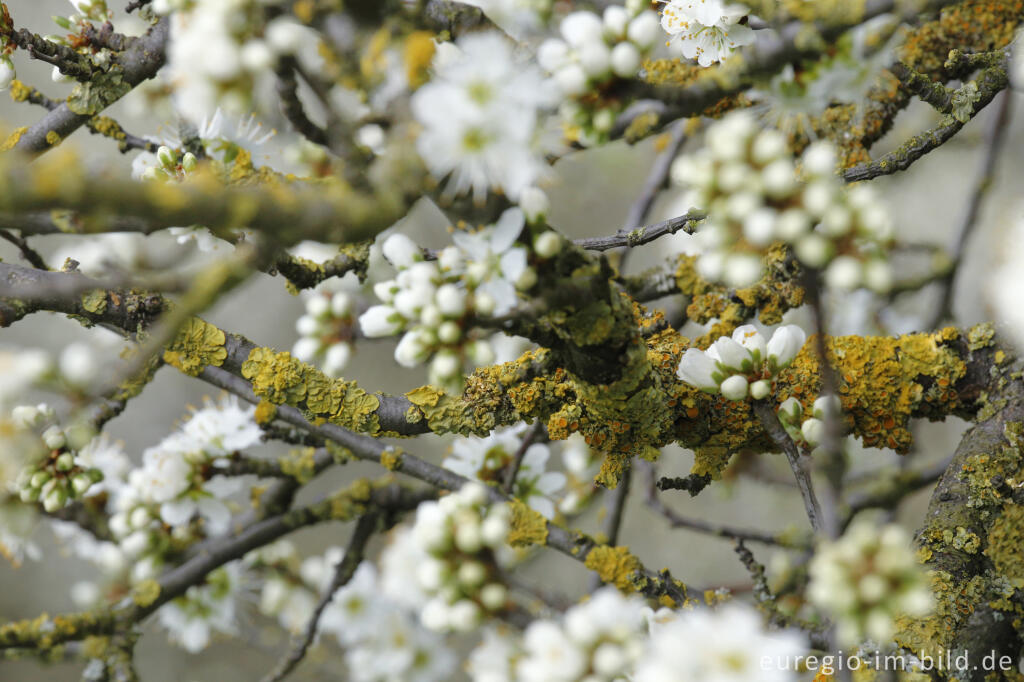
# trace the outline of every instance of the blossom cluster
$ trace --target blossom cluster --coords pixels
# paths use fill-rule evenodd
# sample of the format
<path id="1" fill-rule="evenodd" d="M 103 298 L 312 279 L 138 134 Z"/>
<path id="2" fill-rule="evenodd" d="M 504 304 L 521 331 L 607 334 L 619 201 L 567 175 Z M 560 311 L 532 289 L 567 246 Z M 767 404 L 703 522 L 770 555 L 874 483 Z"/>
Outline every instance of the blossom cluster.
<path id="1" fill-rule="evenodd" d="M 579 142 L 592 144 L 608 134 L 614 123 L 616 113 L 613 108 L 595 108 L 585 102 L 587 96 L 606 87 L 617 78 L 631 79 L 636 76 L 644 56 L 650 52 L 658 38 L 657 15 L 637 2 L 630 2 L 625 6 L 610 4 L 601 15 L 585 10 L 571 12 L 560 23 L 561 38 L 549 38 L 538 47 L 537 56 L 539 64 L 549 73 L 565 101 L 561 113 L 566 123 L 580 129 Z"/>
<path id="2" fill-rule="evenodd" d="M 338 378 L 354 352 L 352 341 L 354 329 L 354 312 L 355 302 L 351 294 L 344 291 L 319 288 L 305 294 L 305 313 L 296 320 L 296 330 L 300 337 L 293 346 L 292 356 L 305 363 L 319 362 L 325 375 Z"/>
<path id="3" fill-rule="evenodd" d="M 474 682 L 566 682 L 583 680 L 596 682 L 627 679 L 639 682 L 673 682 L 677 680 L 711 680 L 731 682 L 754 679 L 770 682 L 785 682 L 798 679 L 792 660 L 807 649 L 803 636 L 791 631 L 767 631 L 757 610 L 744 604 L 732 601 L 715 609 L 698 608 L 686 611 L 675 611 L 665 608 L 653 612 L 638 596 L 625 596 L 613 587 L 604 587 L 557 619 L 536 619 L 520 637 L 507 631 L 487 630 L 480 645 L 469 656 L 468 671 Z M 772 664 L 766 667 L 765 656 Z"/>
<path id="4" fill-rule="evenodd" d="M 47 512 L 54 512 L 62 508 L 70 501 L 84 497 L 93 486 L 104 478 L 101 469 L 83 463 L 69 443 L 68 433 L 56 423 L 54 410 L 44 403 L 37 405 L 20 405 L 12 409 L 11 416 L 14 422 L 23 429 L 40 432 L 41 447 L 32 448 L 43 455 L 35 458 L 19 475 L 16 483 L 20 498 L 25 502 L 40 502 Z"/>
<path id="5" fill-rule="evenodd" d="M 139 154 L 133 162 L 133 169 L 138 175 L 139 179 L 146 180 L 182 180 L 190 173 L 194 172 L 198 167 L 198 158 L 191 152 L 186 152 L 180 156 L 177 152 L 166 145 L 161 145 L 155 155 Z"/>
<path id="6" fill-rule="evenodd" d="M 374 293 L 383 303 L 371 307 L 359 317 L 360 328 L 367 337 L 381 337 L 404 333 L 395 351 L 395 359 L 402 366 L 413 367 L 431 358 L 430 377 L 432 382 L 457 387 L 461 382 L 463 365 L 468 361 L 484 365 L 494 358 L 493 350 L 488 342 L 472 333 L 472 321 L 479 316 L 501 315 L 512 309 L 518 300 L 517 291 L 530 290 L 537 282 L 536 272 L 529 264 L 530 250 L 515 244 L 526 225 L 522 209 L 513 208 L 505 211 L 496 223 L 474 233 L 457 232 L 452 236 L 456 244 L 440 251 L 436 261 L 425 260 L 422 250 L 408 237 L 399 233 L 393 234 L 384 241 L 382 248 L 385 258 L 398 270 L 396 278 L 374 284 Z M 544 232 L 535 240 L 534 255 L 540 258 L 554 255 L 561 247 L 561 238 L 553 232 Z"/>
<path id="7" fill-rule="evenodd" d="M 522 425 L 496 430 L 485 438 L 471 436 L 456 439 L 452 446 L 452 454 L 442 462 L 442 466 L 465 477 L 488 483 L 494 482 L 503 483 L 513 463 L 522 441 L 529 427 Z M 514 496 L 549 519 L 555 518 L 555 497 L 566 483 L 566 476 L 559 472 L 545 470 L 552 451 L 547 443 L 532 443 L 523 453 L 512 492 Z"/>
<path id="8" fill-rule="evenodd" d="M 661 14 L 661 26 L 670 36 L 669 45 L 675 43 L 684 57 L 696 60 L 700 66 L 707 67 L 728 58 L 734 49 L 752 43 L 755 38 L 753 30 L 742 21 L 750 11 L 745 5 L 717 0 L 667 0 Z"/>
<path id="9" fill-rule="evenodd" d="M 810 581 L 807 594 L 811 602 L 831 616 L 836 621 L 838 637 L 844 645 L 857 645 L 870 638 L 877 644 L 885 645 L 894 634 L 896 619 L 902 616 L 924 616 L 932 609 L 933 599 L 926 576 L 919 566 L 908 535 L 900 526 L 893 524 L 880 528 L 868 520 L 858 519 L 852 523 L 841 538 L 818 547 L 809 567 Z"/>
<path id="10" fill-rule="evenodd" d="M 838 415 L 841 408 L 839 399 L 833 395 L 819 397 L 814 402 L 810 416 L 804 417 L 802 404 L 793 397 L 788 398 L 779 406 L 778 415 L 780 421 L 787 432 L 794 441 L 799 444 L 805 444 L 811 448 L 817 448 L 821 443 L 824 436 L 826 419 L 830 416 Z"/>
<path id="11" fill-rule="evenodd" d="M 681 156 L 673 163 L 672 176 L 676 183 L 692 188 L 686 202 L 708 211 L 708 217 L 697 236 L 703 250 L 697 268 L 705 278 L 738 287 L 754 283 L 762 274 L 761 250 L 778 239 L 792 245 L 799 260 L 809 267 L 823 270 L 826 285 L 846 291 L 864 286 L 878 292 L 888 291 L 893 280 L 885 249 L 893 234 L 893 221 L 872 187 L 863 184 L 847 189 L 835 174 L 836 154 L 829 142 L 816 142 L 806 149 L 801 158 L 804 182 L 798 180 L 797 167 L 784 135 L 775 129 L 760 129 L 752 113 L 743 111 L 731 113 L 708 128 L 705 148 L 694 154 Z"/>
<path id="12" fill-rule="evenodd" d="M 170 601 L 162 606 L 156 614 L 161 626 L 168 631 L 170 641 L 180 646 L 191 653 L 198 653 L 207 647 L 214 633 L 232 636 L 238 634 L 237 619 L 237 603 L 246 585 L 245 575 L 240 562 L 234 561 L 210 572 L 201 584 L 191 585 L 182 596 Z"/>
<path id="13" fill-rule="evenodd" d="M 359 682 L 372 682 L 402 679 L 429 682 L 446 679 L 454 670 L 456 663 L 454 652 L 446 645 L 442 636 L 421 626 L 416 613 L 421 602 L 419 595 L 409 600 L 409 577 L 401 574 L 402 570 L 411 570 L 422 557 L 402 554 L 413 547 L 405 527 L 395 530 L 397 538 L 382 554 L 380 571 L 369 561 L 361 562 L 349 581 L 332 595 L 317 624 L 319 634 L 333 636 L 344 649 L 349 676 Z M 310 556 L 300 561 L 294 545 L 287 541 L 280 541 L 248 554 L 245 560 L 250 569 L 265 576 L 260 594 L 259 609 L 264 615 L 276 618 L 285 629 L 296 634 L 303 630 L 313 616 L 317 604 L 331 584 L 337 564 L 344 557 L 341 547 L 330 547 L 321 555 Z"/>
<path id="14" fill-rule="evenodd" d="M 482 201 L 489 190 L 500 190 L 515 202 L 524 189 L 535 184 L 546 170 L 541 151 L 540 112 L 556 104 L 556 93 L 537 68 L 516 55 L 509 40 L 496 31 L 465 35 L 455 43 L 442 43 L 433 57 L 433 77 L 415 92 L 410 101 L 413 116 L 422 127 L 416 141 L 418 152 L 435 178 L 441 180 L 450 175 L 444 194 L 454 197 L 471 191 L 475 200 Z"/>
<path id="15" fill-rule="evenodd" d="M 155 0 L 150 7 L 156 14 L 171 14 L 171 40 L 168 49 L 168 61 L 175 84 L 175 101 L 178 111 L 195 124 L 212 115 L 220 105 L 237 114 L 252 110 L 258 89 L 267 85 L 263 82 L 281 57 L 295 56 L 312 65 L 317 65 L 318 34 L 285 13 L 268 21 L 266 3 L 256 0 Z"/>
<path id="16" fill-rule="evenodd" d="M 425 627 L 438 631 L 471 631 L 479 624 L 484 614 L 501 612 L 507 607 L 507 590 L 498 575 L 495 551 L 504 547 L 509 530 L 510 514 L 508 506 L 503 504 L 489 505 L 485 486 L 478 482 L 469 482 L 459 490 L 436 501 L 425 502 L 418 507 L 412 535 L 428 555 L 419 563 L 416 574 L 420 587 L 431 597 L 421 610 L 421 619 Z"/>
<path id="17" fill-rule="evenodd" d="M 109 528 L 124 552 L 135 560 L 132 577 L 136 581 L 150 578 L 158 572 L 164 554 L 170 547 L 170 542 L 223 534 L 230 528 L 231 511 L 225 500 L 242 489 L 244 483 L 241 479 L 218 474 L 218 469 L 227 464 L 229 455 L 262 442 L 262 431 L 253 419 L 254 407 L 242 408 L 233 396 L 214 403 L 208 400 L 203 408 L 194 411 L 180 428 L 143 452 L 141 466 L 130 471 L 114 498 Z"/>
<path id="18" fill-rule="evenodd" d="M 742 325 L 735 330 L 731 338 L 724 336 L 718 339 L 706 350 L 690 348 L 683 354 L 676 374 L 679 378 L 689 384 L 709 393 L 719 393 L 728 400 L 739 401 L 749 396 L 758 400 L 767 397 L 771 392 L 773 376 L 791 363 L 806 341 L 806 333 L 797 325 L 784 325 L 775 330 L 770 340 L 766 340 L 753 325 Z"/>

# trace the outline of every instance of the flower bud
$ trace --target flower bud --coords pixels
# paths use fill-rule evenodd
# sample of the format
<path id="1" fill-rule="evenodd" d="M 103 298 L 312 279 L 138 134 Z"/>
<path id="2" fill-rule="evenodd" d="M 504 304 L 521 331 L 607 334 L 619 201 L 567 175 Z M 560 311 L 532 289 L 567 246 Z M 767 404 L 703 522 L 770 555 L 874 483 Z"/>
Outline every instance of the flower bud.
<path id="1" fill-rule="evenodd" d="M 198 159 L 192 152 L 186 152 L 183 157 L 181 162 L 183 170 L 187 173 L 194 172 L 198 166 Z"/>
<path id="2" fill-rule="evenodd" d="M 629 13 L 624 7 L 617 5 L 611 5 L 606 7 L 602 15 L 603 31 L 605 38 L 620 39 L 624 36 L 631 17 Z"/>
<path id="3" fill-rule="evenodd" d="M 753 399 L 758 400 L 764 399 L 769 395 L 771 388 L 770 382 L 765 380 L 760 380 L 753 382 L 750 386 L 750 394 Z"/>
<path id="4" fill-rule="evenodd" d="M 50 492 L 46 494 L 43 500 L 43 506 L 46 511 L 51 513 L 63 508 L 67 500 L 67 494 L 65 489 L 61 486 L 55 486 Z"/>
<path id="5" fill-rule="evenodd" d="M 347 366 L 352 354 L 352 348 L 350 344 L 345 342 L 339 342 L 330 346 L 325 353 L 323 367 L 324 373 L 332 377 L 336 377 L 340 375 L 342 370 Z"/>
<path id="6" fill-rule="evenodd" d="M 629 42 L 621 42 L 612 49 L 611 56 L 611 67 L 613 72 L 618 76 L 622 78 L 631 78 L 636 76 L 642 61 L 642 57 L 640 52 L 636 46 Z"/>
<path id="7" fill-rule="evenodd" d="M 460 318 L 465 314 L 466 306 L 466 293 L 456 285 L 451 283 L 447 283 L 440 286 L 435 293 L 435 302 L 441 314 L 447 317 L 454 318 Z"/>
<path id="8" fill-rule="evenodd" d="M 293 346 L 291 352 L 292 356 L 301 362 L 307 363 L 311 363 L 314 359 L 316 355 L 320 350 L 320 341 L 316 339 L 307 337 L 302 337 Z"/>
<path id="9" fill-rule="evenodd" d="M 385 258 L 394 266 L 399 269 L 409 267 L 415 262 L 422 259 L 422 254 L 418 246 L 408 237 L 401 233 L 396 233 L 389 236 L 382 244 L 382 251 Z"/>
<path id="10" fill-rule="evenodd" d="M 720 387 L 722 395 L 728 400 L 733 401 L 737 401 L 742 400 L 747 397 L 748 389 L 748 383 L 745 377 L 738 375 L 733 375 L 723 381 Z"/>
<path id="11" fill-rule="evenodd" d="M 16 77 L 16 71 L 12 61 L 6 57 L 2 57 L 0 60 L 0 91 L 8 90 Z"/>
<path id="12" fill-rule="evenodd" d="M 42 434 L 42 438 L 47 447 L 53 450 L 57 450 L 64 447 L 66 443 L 66 437 L 60 427 L 53 425 L 46 429 Z"/>
<path id="13" fill-rule="evenodd" d="M 817 447 L 822 441 L 824 434 L 824 422 L 819 419 L 813 417 L 804 421 L 801 427 L 801 432 L 805 440 L 811 447 Z"/>
<path id="14" fill-rule="evenodd" d="M 507 598 L 507 589 L 502 585 L 498 583 L 490 583 L 482 588 L 479 594 L 480 600 L 484 607 L 491 611 L 496 611 L 500 609 L 505 605 Z"/>
<path id="15" fill-rule="evenodd" d="M 441 379 L 445 380 L 453 378 L 460 373 L 461 367 L 459 358 L 454 352 L 445 350 L 437 353 L 431 363 L 431 369 L 434 374 Z"/>
<path id="16" fill-rule="evenodd" d="M 402 328 L 403 324 L 401 317 L 393 307 L 386 305 L 377 305 L 370 308 L 359 317 L 360 328 L 367 337 L 374 338 L 394 335 Z"/>
<path id="17" fill-rule="evenodd" d="M 55 462 L 56 471 L 65 472 L 71 471 L 74 467 L 74 456 L 69 452 L 62 452 L 57 458 Z"/>
<path id="18" fill-rule="evenodd" d="M 658 39 L 660 28 L 658 16 L 654 12 L 648 11 L 644 11 L 631 21 L 627 29 L 627 36 L 629 40 L 635 44 L 642 50 L 647 50 L 651 48 Z"/>
<path id="19" fill-rule="evenodd" d="M 545 259 L 554 257 L 561 251 L 563 244 L 562 238 L 558 233 L 549 230 L 542 233 L 535 238 L 533 245 L 535 253 L 540 257 Z"/>
<path id="20" fill-rule="evenodd" d="M 462 331 L 460 326 L 455 322 L 449 320 L 442 323 L 438 328 L 437 334 L 439 341 L 445 344 L 454 344 L 458 342 L 462 336 Z"/>
<path id="21" fill-rule="evenodd" d="M 93 485 L 93 481 L 90 476 L 84 473 L 75 475 L 71 480 L 72 488 L 76 496 L 81 496 Z"/>
<path id="22" fill-rule="evenodd" d="M 167 145 L 163 145 L 158 148 L 157 155 L 158 160 L 163 167 L 169 169 L 174 169 L 177 164 L 177 158 L 175 153 Z"/>
<path id="23" fill-rule="evenodd" d="M 550 208 L 550 202 L 546 193 L 542 190 L 536 187 L 531 186 L 522 190 L 520 194 L 518 203 L 528 223 L 533 224 L 543 221 L 547 214 Z"/>

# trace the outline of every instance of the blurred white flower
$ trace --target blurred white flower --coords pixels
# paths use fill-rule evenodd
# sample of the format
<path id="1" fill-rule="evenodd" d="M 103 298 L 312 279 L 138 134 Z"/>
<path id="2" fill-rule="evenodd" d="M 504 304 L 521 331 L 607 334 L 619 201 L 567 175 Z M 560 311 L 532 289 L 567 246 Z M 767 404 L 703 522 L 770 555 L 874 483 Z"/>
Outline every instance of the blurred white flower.
<path id="1" fill-rule="evenodd" d="M 435 76 L 412 96 L 412 112 L 423 128 L 417 140 L 418 151 L 437 180 L 451 175 L 445 192 L 451 196 L 471 192 L 476 200 L 482 201 L 489 189 L 500 189 L 513 200 L 545 172 L 545 165 L 538 151 L 538 111 L 554 103 L 551 90 L 538 69 L 515 57 L 511 43 L 498 32 L 468 34 L 458 40 L 459 57 L 435 61 Z"/>
<path id="2" fill-rule="evenodd" d="M 715 610 L 700 608 L 680 613 L 674 618 L 658 624 L 652 631 L 649 646 L 636 670 L 635 682 L 673 682 L 677 680 L 704 680 L 718 682 L 746 682 L 753 679 L 762 682 L 785 682 L 799 679 L 793 658 L 804 654 L 807 648 L 802 635 L 792 631 L 770 632 L 764 629 L 761 616 L 755 609 L 734 601 Z"/>
<path id="3" fill-rule="evenodd" d="M 157 613 L 158 621 L 168 632 L 169 639 L 191 653 L 198 653 L 207 647 L 213 634 L 220 633 L 231 635 L 237 634 L 236 611 L 235 601 L 243 587 L 243 576 L 239 562 L 232 562 L 210 573 L 204 584 L 191 586 L 183 596 L 164 604 Z"/>

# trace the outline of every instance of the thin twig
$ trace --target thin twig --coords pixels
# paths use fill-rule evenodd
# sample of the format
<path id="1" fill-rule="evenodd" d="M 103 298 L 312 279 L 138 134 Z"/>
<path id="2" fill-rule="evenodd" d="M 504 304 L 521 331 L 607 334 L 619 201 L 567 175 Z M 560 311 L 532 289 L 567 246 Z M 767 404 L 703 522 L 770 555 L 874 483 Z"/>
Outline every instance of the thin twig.
<path id="1" fill-rule="evenodd" d="M 51 270 L 43 258 L 43 257 L 28 244 L 27 240 L 7 230 L 0 229 L 0 238 L 9 242 L 18 248 L 23 258 L 27 261 L 35 268 L 43 270 Z"/>
<path id="2" fill-rule="evenodd" d="M 704 520 L 684 517 L 664 503 L 657 494 L 656 470 L 652 462 L 640 461 L 636 464 L 642 471 L 645 478 L 644 486 L 646 506 L 665 518 L 673 528 L 682 528 L 721 538 L 750 541 L 774 546 L 803 547 L 801 543 L 785 539 L 781 536 L 759 531 L 735 528 L 720 524 L 714 524 Z"/>
<path id="3" fill-rule="evenodd" d="M 814 490 L 810 475 L 802 459 L 801 453 L 780 422 L 775 412 L 775 406 L 769 402 L 759 400 L 753 402 L 753 409 L 766 432 L 772 440 L 784 453 L 792 469 L 812 527 L 816 533 L 824 530 L 821 508 Z"/>
<path id="4" fill-rule="evenodd" d="M 824 433 L 819 448 L 821 459 L 829 465 L 828 486 L 821 498 L 825 500 L 824 508 L 823 529 L 830 538 L 838 538 L 839 530 L 838 501 L 841 497 L 845 466 L 842 449 L 842 423 L 840 410 L 829 407 L 824 414 Z M 829 360 L 826 340 L 827 333 L 820 275 L 817 271 L 809 270 L 805 274 L 805 298 L 811 310 L 815 333 L 815 349 L 818 356 L 821 385 L 820 395 L 839 399 L 839 379 Z M 792 442 L 787 433 L 786 438 Z"/>
<path id="5" fill-rule="evenodd" d="M 303 659 L 316 636 L 321 616 L 331 602 L 335 593 L 343 586 L 349 582 L 363 558 L 366 545 L 377 528 L 379 517 L 374 512 L 360 517 L 343 557 L 337 563 L 332 581 L 318 603 L 303 632 L 294 642 L 289 652 L 270 673 L 262 678 L 262 682 L 279 682 L 294 670 Z"/>
<path id="6" fill-rule="evenodd" d="M 522 464 L 526 452 L 542 433 L 544 429 L 544 425 L 541 420 L 537 420 L 535 424 L 527 431 L 515 454 L 504 483 L 504 490 L 506 494 L 513 495 L 515 482 Z"/>
<path id="7" fill-rule="evenodd" d="M 627 235 L 633 226 L 644 224 L 648 219 L 651 210 L 658 195 L 664 188 L 668 180 L 672 163 L 686 139 L 685 133 L 688 121 L 683 119 L 674 123 L 668 134 L 668 140 L 664 148 L 655 159 L 648 174 L 640 194 L 630 207 L 620 234 Z M 622 252 L 619 264 L 621 272 L 630 250 L 626 249 Z"/>
<path id="8" fill-rule="evenodd" d="M 637 247 L 651 242 L 667 234 L 674 234 L 681 231 L 691 234 L 695 231 L 697 223 L 706 217 L 705 213 L 698 211 L 691 211 L 686 214 L 657 223 L 625 231 L 621 230 L 613 236 L 589 238 L 573 240 L 576 245 L 588 250 L 603 251 L 621 247 Z"/>
<path id="9" fill-rule="evenodd" d="M 939 125 L 911 138 L 898 149 L 870 162 L 860 164 L 843 170 L 840 176 L 847 182 L 863 181 L 905 170 L 925 155 L 943 145 L 963 128 L 965 124 L 993 100 L 1008 84 L 1007 68 L 1004 64 L 984 70 L 977 78 L 977 97 L 966 116 L 959 118 L 947 115 Z"/>
<path id="10" fill-rule="evenodd" d="M 1010 121 L 1013 97 L 1011 92 L 1007 91 L 1000 96 L 998 106 L 986 134 L 985 145 L 982 161 L 967 207 L 956 234 L 956 239 L 952 252 L 952 264 L 940 280 L 942 293 L 938 306 L 934 309 L 934 313 L 924 326 L 925 330 L 933 329 L 944 320 L 953 317 L 952 305 L 956 278 L 964 258 L 966 244 L 977 222 L 978 217 L 985 200 L 994 182 L 995 170 Z"/>

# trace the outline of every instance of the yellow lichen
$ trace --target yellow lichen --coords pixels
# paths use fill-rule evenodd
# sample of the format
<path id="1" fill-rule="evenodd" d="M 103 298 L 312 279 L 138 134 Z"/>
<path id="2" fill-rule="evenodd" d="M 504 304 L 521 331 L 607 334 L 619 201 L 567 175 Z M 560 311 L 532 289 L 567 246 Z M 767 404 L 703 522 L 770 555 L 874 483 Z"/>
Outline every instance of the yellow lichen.
<path id="1" fill-rule="evenodd" d="M 621 590 L 629 592 L 636 590 L 633 580 L 634 574 L 642 567 L 639 559 L 630 553 L 627 546 L 616 546 L 601 545 L 594 548 L 588 553 L 584 562 L 586 567 L 596 572 L 604 583 L 613 584 Z"/>
<path id="2" fill-rule="evenodd" d="M 311 480 L 316 471 L 315 460 L 315 454 L 316 450 L 313 446 L 294 450 L 287 455 L 278 459 L 278 463 L 283 473 L 295 479 L 298 483 L 303 484 Z"/>
<path id="3" fill-rule="evenodd" d="M 401 450 L 393 448 L 387 448 L 381 454 L 381 465 L 387 469 L 395 472 L 401 464 L 402 460 L 402 454 Z"/>
<path id="4" fill-rule="evenodd" d="M 403 58 L 406 69 L 407 81 L 411 89 L 416 89 L 428 80 L 428 72 L 435 50 L 434 37 L 432 33 L 425 31 L 415 31 L 408 35 L 405 40 L 403 52 Z"/>
<path id="5" fill-rule="evenodd" d="M 352 430 L 374 434 L 379 433 L 379 422 L 375 413 L 380 404 L 378 397 L 367 393 L 354 382 L 330 378 L 311 366 L 299 361 L 286 352 L 278 352 L 268 348 L 254 348 L 241 368 L 242 376 L 251 381 L 254 392 L 262 399 L 277 405 L 285 404 L 303 410 L 308 419 L 326 421 Z"/>
<path id="6" fill-rule="evenodd" d="M 163 354 L 164 361 L 190 376 L 198 376 L 206 366 L 221 366 L 227 357 L 227 351 L 224 346 L 226 339 L 224 332 L 217 327 L 197 317 L 192 317 L 187 320 Z"/>
<path id="7" fill-rule="evenodd" d="M 61 136 L 55 131 L 52 130 L 47 132 L 45 139 L 50 146 L 58 146 L 62 141 Z"/>
<path id="8" fill-rule="evenodd" d="M 105 290 L 101 289 L 95 289 L 83 294 L 81 299 L 83 309 L 97 315 L 105 313 L 107 304 L 107 295 Z"/>
<path id="9" fill-rule="evenodd" d="M 529 507 L 519 500 L 513 500 L 510 504 L 511 514 L 510 529 L 507 542 L 514 547 L 525 547 L 533 545 L 542 545 L 546 543 L 548 533 L 547 522 L 543 515 Z"/>
<path id="10" fill-rule="evenodd" d="M 256 407 L 254 414 L 254 419 L 257 424 L 264 425 L 269 424 L 276 416 L 278 407 L 271 402 L 266 400 L 260 400 Z"/>
<path id="11" fill-rule="evenodd" d="M 160 596 L 161 590 L 159 582 L 153 579 L 149 579 L 141 582 L 134 586 L 132 590 L 132 599 L 134 603 L 141 607 L 146 607 L 152 604 Z"/>
<path id="12" fill-rule="evenodd" d="M 0 152 L 9 151 L 17 145 L 21 138 L 29 129 L 27 126 L 23 126 L 16 129 L 12 132 L 0 146 Z"/>
<path id="13" fill-rule="evenodd" d="M 1007 505 L 1000 516 L 993 522 L 988 535 L 988 545 L 984 552 L 989 558 L 1000 575 L 1005 576 L 1018 589 L 1024 588 L 1024 554 L 1021 549 L 1024 545 L 1024 507 L 1017 505 Z"/>

